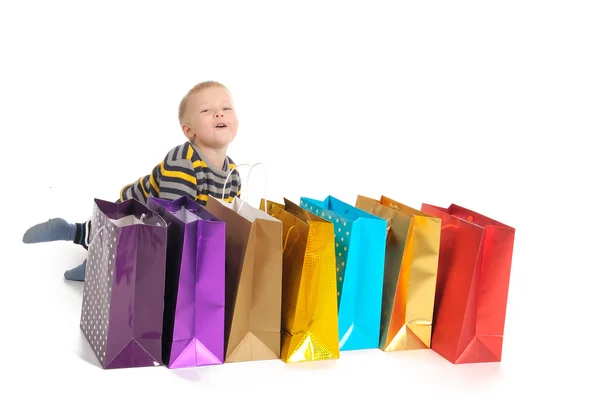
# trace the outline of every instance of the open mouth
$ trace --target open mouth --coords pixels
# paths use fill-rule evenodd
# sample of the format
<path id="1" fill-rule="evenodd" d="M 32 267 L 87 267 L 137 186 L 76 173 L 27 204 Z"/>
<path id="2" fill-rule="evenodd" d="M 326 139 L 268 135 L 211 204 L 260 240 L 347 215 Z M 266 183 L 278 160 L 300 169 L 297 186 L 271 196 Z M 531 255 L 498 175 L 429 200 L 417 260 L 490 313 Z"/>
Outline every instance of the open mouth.
<path id="1" fill-rule="evenodd" d="M 227 126 L 227 125 L 223 123 L 220 123 L 215 127 L 220 128 L 226 128 Z"/>

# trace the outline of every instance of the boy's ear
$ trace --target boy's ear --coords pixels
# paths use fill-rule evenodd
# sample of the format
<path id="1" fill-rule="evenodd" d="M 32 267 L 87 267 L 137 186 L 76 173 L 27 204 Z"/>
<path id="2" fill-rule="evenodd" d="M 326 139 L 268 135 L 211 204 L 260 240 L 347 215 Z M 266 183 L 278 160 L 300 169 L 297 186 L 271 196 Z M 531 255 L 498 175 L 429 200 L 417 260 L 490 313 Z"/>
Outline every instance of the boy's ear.
<path id="1" fill-rule="evenodd" d="M 191 127 L 186 124 L 184 124 L 181 126 L 184 134 L 190 141 L 194 139 L 195 138 L 195 134 L 192 131 Z"/>

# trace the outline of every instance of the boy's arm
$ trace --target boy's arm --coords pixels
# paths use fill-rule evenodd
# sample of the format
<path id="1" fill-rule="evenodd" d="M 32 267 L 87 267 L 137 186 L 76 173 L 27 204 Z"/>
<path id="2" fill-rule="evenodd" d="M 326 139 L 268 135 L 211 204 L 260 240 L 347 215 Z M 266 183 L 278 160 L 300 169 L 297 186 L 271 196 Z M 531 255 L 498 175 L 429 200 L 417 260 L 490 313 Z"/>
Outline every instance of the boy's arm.
<path id="1" fill-rule="evenodd" d="M 185 195 L 195 201 L 197 194 L 197 184 L 196 173 L 191 160 L 184 157 L 173 157 L 170 152 L 161 163 L 156 166 L 149 178 L 152 194 L 154 196 L 165 199 L 174 200 Z"/>
<path id="2" fill-rule="evenodd" d="M 234 197 L 241 198 L 241 194 L 242 186 L 241 177 L 238 170 L 233 170 L 229 179 L 231 183 L 231 189 L 229 193 L 228 192 L 228 197 L 227 201 L 232 202 Z M 232 159 L 229 158 L 230 165 L 230 169 L 234 169 L 236 166 Z"/>
<path id="3" fill-rule="evenodd" d="M 165 157 L 162 162 L 155 166 L 150 174 L 143 177 L 137 181 L 124 187 L 121 191 L 120 197 L 120 201 L 134 198 L 146 204 L 148 196 L 174 200 L 182 196 L 186 196 L 195 201 L 197 194 L 197 185 L 196 174 L 191 161 L 191 156 L 180 148 L 174 148 Z"/>

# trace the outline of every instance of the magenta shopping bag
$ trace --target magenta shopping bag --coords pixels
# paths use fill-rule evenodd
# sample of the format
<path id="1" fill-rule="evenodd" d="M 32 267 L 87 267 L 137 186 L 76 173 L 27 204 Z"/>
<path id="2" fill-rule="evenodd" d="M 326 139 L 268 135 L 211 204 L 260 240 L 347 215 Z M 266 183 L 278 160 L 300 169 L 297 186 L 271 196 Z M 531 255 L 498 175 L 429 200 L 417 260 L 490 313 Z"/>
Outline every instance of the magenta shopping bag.
<path id="1" fill-rule="evenodd" d="M 191 199 L 182 197 L 173 201 L 149 197 L 148 202 L 149 208 L 158 213 L 168 224 L 168 235 L 163 342 L 163 361 L 170 368 L 175 368 L 219 364 L 223 363 L 224 355 L 225 269 L 225 223 L 215 217 Z"/>
<path id="2" fill-rule="evenodd" d="M 140 202 L 132 199 L 119 204 L 95 199 L 91 231 L 93 239 L 89 248 L 83 294 L 80 327 L 103 368 L 112 369 L 162 365 L 162 340 L 167 238 L 167 225 L 163 219 Z"/>

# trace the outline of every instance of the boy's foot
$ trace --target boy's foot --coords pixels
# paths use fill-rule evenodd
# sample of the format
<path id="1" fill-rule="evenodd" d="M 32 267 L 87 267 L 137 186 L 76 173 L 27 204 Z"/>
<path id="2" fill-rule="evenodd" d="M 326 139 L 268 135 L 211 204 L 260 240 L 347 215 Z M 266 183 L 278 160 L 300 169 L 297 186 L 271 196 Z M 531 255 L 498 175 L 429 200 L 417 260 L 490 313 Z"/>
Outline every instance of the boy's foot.
<path id="1" fill-rule="evenodd" d="M 81 246 L 87 250 L 91 239 L 91 220 L 81 223 L 71 224 L 61 218 L 54 218 L 45 222 L 35 225 L 27 230 L 23 236 L 23 243 L 37 243 L 63 240 L 64 241 L 70 241 Z"/>
<path id="2" fill-rule="evenodd" d="M 23 243 L 35 243 L 55 241 L 61 240 L 68 241 L 73 241 L 76 233 L 76 225 L 68 223 L 68 222 L 61 218 L 55 218 L 33 226 L 26 231 L 23 237 Z"/>
<path id="3" fill-rule="evenodd" d="M 74 281 L 84 282 L 85 278 L 86 264 L 87 260 L 84 260 L 83 263 L 74 268 L 67 271 L 64 274 L 65 279 L 69 280 Z"/>

